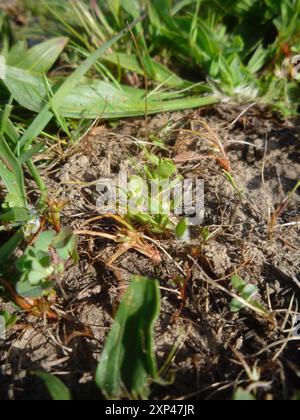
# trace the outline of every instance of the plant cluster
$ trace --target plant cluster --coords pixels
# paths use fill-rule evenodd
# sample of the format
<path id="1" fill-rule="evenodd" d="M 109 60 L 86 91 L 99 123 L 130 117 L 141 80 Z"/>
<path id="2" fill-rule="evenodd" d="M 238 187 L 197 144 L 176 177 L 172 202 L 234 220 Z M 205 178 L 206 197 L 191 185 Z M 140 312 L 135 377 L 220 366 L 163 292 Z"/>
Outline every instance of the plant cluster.
<path id="1" fill-rule="evenodd" d="M 143 76 L 146 72 L 148 78 L 160 84 L 165 88 L 188 89 L 194 86 L 189 80 L 189 74 L 198 73 L 198 91 L 217 93 L 222 100 L 226 98 L 240 102 L 259 101 L 272 105 L 286 114 L 295 113 L 299 105 L 299 76 L 295 70 L 297 62 L 293 61 L 300 51 L 300 0 L 229 0 L 223 1 L 187 0 L 117 0 L 109 1 L 101 0 L 90 2 L 70 0 L 64 3 L 53 0 L 48 1 L 46 5 L 38 6 L 30 0 L 26 0 L 27 4 L 47 22 L 47 31 L 49 31 L 49 19 L 56 33 L 58 25 L 61 31 L 72 39 L 71 49 L 73 54 L 85 55 L 126 25 L 127 21 L 147 12 L 148 18 L 133 30 L 136 40 L 124 40 L 121 46 L 105 56 L 105 63 L 98 69 L 105 79 L 113 84 L 117 79 L 113 68 L 118 68 L 117 83 L 121 80 L 124 71 L 133 71 Z M 158 56 L 162 57 L 167 66 L 157 62 L 153 57 Z M 185 78 L 177 76 L 181 69 L 185 69 Z M 176 74 L 168 69 L 168 64 L 173 68 L 178 68 Z M 69 9 L 74 10 L 74 17 L 70 18 Z"/>

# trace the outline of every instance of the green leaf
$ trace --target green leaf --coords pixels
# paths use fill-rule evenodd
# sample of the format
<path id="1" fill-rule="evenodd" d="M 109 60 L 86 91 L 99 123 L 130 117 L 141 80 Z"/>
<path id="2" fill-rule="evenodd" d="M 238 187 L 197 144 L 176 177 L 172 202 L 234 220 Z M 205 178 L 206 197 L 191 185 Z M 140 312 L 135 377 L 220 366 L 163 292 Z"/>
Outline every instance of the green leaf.
<path id="1" fill-rule="evenodd" d="M 24 234 L 23 229 L 19 229 L 0 249 L 0 263 L 2 264 L 7 262 L 7 261 L 19 246 L 22 242 L 24 239 Z"/>
<path id="2" fill-rule="evenodd" d="M 24 53 L 24 52 L 18 56 L 17 55 L 15 50 L 10 54 L 8 55 L 7 64 L 12 65 L 19 68 L 40 73 L 46 73 L 50 70 L 61 54 L 65 47 L 68 42 L 68 38 L 55 38 L 37 45 L 28 50 Z"/>
<path id="3" fill-rule="evenodd" d="M 28 274 L 28 282 L 32 287 L 36 287 L 37 286 L 48 277 L 52 274 L 53 270 L 50 271 L 50 274 L 49 272 L 46 268 L 40 267 L 40 269 L 37 265 L 37 263 L 36 261 L 35 266 L 34 265 Z M 52 269 L 51 265 L 48 269 Z M 34 262 L 33 261 L 33 266 L 34 264 Z"/>
<path id="4" fill-rule="evenodd" d="M 61 274 L 64 269 L 64 261 L 68 260 L 71 256 L 76 263 L 78 259 L 76 247 L 77 243 L 76 237 L 70 229 L 66 228 L 61 231 L 58 235 L 53 231 L 47 231 L 39 234 L 33 246 L 28 246 L 21 257 L 17 260 L 15 264 L 18 274 L 16 285 L 16 290 L 21 296 L 28 297 L 40 297 L 48 289 L 54 286 L 55 278 Z"/>
<path id="5" fill-rule="evenodd" d="M 37 144 L 32 146 L 29 150 L 24 151 L 18 158 L 20 165 L 27 163 L 45 147 L 45 143 L 41 142 Z"/>
<path id="6" fill-rule="evenodd" d="M 246 285 L 245 281 L 241 279 L 238 275 L 233 275 L 231 279 L 231 283 L 234 288 L 235 289 L 236 289 L 238 293 L 242 293 L 244 288 Z"/>
<path id="7" fill-rule="evenodd" d="M 187 233 L 189 229 L 189 224 L 187 219 L 186 218 L 182 218 L 178 224 L 177 223 L 176 230 L 176 236 L 178 239 L 182 239 L 185 238 Z"/>
<path id="8" fill-rule="evenodd" d="M 230 311 L 233 313 L 237 313 L 241 311 L 245 306 L 242 302 L 236 299 L 233 299 L 230 305 Z"/>
<path id="9" fill-rule="evenodd" d="M 131 88 L 126 86 L 117 86 L 111 83 L 95 80 L 82 79 L 78 82 L 76 90 L 66 91 L 66 94 L 57 101 L 55 95 L 51 99 L 51 106 L 47 111 L 53 116 L 50 108 L 56 109 L 56 113 L 64 117 L 83 119 L 92 119 L 100 117 L 108 119 L 115 118 L 139 116 L 144 116 L 146 111 L 145 98 L 145 91 L 140 89 Z M 4 82 L 7 88 L 13 96 L 16 101 L 23 107 L 35 112 L 45 113 L 44 103 L 48 101 L 48 94 L 43 77 L 29 71 L 7 66 L 7 73 Z M 176 92 L 171 94 L 153 94 L 148 99 L 148 114 L 194 108 L 219 103 L 219 99 L 215 96 L 206 96 L 184 97 Z M 60 90 L 61 82 L 58 84 L 49 82 L 52 91 Z M 33 139 L 33 125 L 30 131 L 23 139 L 21 144 L 23 144 L 28 134 L 28 139 Z M 42 124 L 42 117 L 38 116 L 39 120 Z"/>
<path id="10" fill-rule="evenodd" d="M 46 232 L 42 232 L 38 237 L 35 242 L 35 247 L 36 249 L 44 252 L 48 252 L 51 245 L 54 240 L 55 236 L 56 235 L 54 231 L 44 231 Z"/>
<path id="11" fill-rule="evenodd" d="M 18 199 L 20 207 L 27 207 L 26 195 L 25 191 L 23 171 L 18 161 L 13 154 L 11 150 L 3 137 L 0 133 L 0 175 L 9 193 L 14 194 Z"/>
<path id="12" fill-rule="evenodd" d="M 6 329 L 10 329 L 10 328 L 14 327 L 18 319 L 17 315 L 11 313 L 5 310 L 1 310 L 0 313 L 0 317 L 2 317 L 5 321 L 5 325 Z"/>
<path id="13" fill-rule="evenodd" d="M 258 292 L 258 288 L 254 285 L 250 284 L 248 285 L 246 285 L 243 290 L 242 293 L 243 298 L 247 301 L 249 301 L 256 296 Z"/>
<path id="14" fill-rule="evenodd" d="M 162 179 L 168 179 L 172 177 L 177 171 L 176 165 L 170 160 L 168 159 L 165 159 L 161 160 L 155 172 L 157 176 L 157 178 Z"/>
<path id="15" fill-rule="evenodd" d="M 31 372 L 31 375 L 35 376 L 42 380 L 53 400 L 58 401 L 69 401 L 73 399 L 69 390 L 62 381 L 55 376 L 49 373 L 38 371 L 33 371 L 35 372 Z"/>
<path id="16" fill-rule="evenodd" d="M 123 7 L 125 11 L 135 19 L 141 14 L 141 5 L 139 0 L 122 0 L 121 2 L 121 6 Z"/>
<path id="17" fill-rule="evenodd" d="M 241 198 L 243 198 L 243 193 L 239 188 L 235 180 L 231 174 L 225 170 L 222 170 L 222 172 L 227 180 L 234 190 L 239 196 Z"/>
<path id="18" fill-rule="evenodd" d="M 52 245 L 56 250 L 60 258 L 65 261 L 69 259 L 70 257 L 73 258 L 74 262 L 78 262 L 77 247 L 77 239 L 72 230 L 73 229 L 65 228 L 61 230 L 61 231 L 54 240 L 52 244 Z"/>
<path id="19" fill-rule="evenodd" d="M 258 301 L 254 300 L 254 296 L 258 294 L 258 288 L 254 285 L 248 284 L 238 276 L 234 275 L 231 279 L 231 283 L 234 288 L 238 293 L 241 298 L 246 302 L 252 304 L 253 308 L 257 308 L 259 311 L 265 313 L 268 317 L 269 313 L 268 310 L 262 305 Z M 235 298 L 232 301 L 230 305 L 231 312 L 236 313 L 245 307 L 245 304 L 241 301 Z"/>
<path id="20" fill-rule="evenodd" d="M 259 46 L 253 55 L 247 66 L 247 67 L 250 72 L 254 74 L 258 72 L 265 64 L 270 53 L 268 49 L 266 49 L 262 46 Z"/>
<path id="21" fill-rule="evenodd" d="M 157 379 L 157 367 L 154 352 L 154 326 L 160 311 L 160 294 L 158 282 L 148 278 L 136 276 L 134 277 L 123 298 L 119 308 L 111 331 L 107 339 L 96 374 L 96 383 L 108 399 L 116 399 L 126 394 L 123 387 L 134 397 L 147 398 L 149 394 L 149 390 L 148 379 Z"/>
<path id="22" fill-rule="evenodd" d="M 31 284 L 27 281 L 18 281 L 15 286 L 17 294 L 25 298 L 29 298 L 33 299 L 35 298 L 39 298 L 44 295 L 45 290 L 51 286 L 52 285 L 53 287 L 53 283 L 46 283 L 42 286 L 44 287 L 38 285 L 36 286 Z"/>
<path id="23" fill-rule="evenodd" d="M 28 50 L 27 44 L 26 40 L 22 40 L 17 42 L 16 42 L 9 51 L 6 56 L 6 63 L 13 66 L 16 64 L 27 54 Z"/>
<path id="24" fill-rule="evenodd" d="M 1 115 L 0 122 L 0 132 L 2 135 L 6 132 L 7 132 L 9 125 L 9 118 L 11 114 L 13 108 L 11 104 L 12 100 L 12 98 L 11 97 L 9 104 L 5 105 L 4 110 L 0 115 Z"/>
<path id="25" fill-rule="evenodd" d="M 6 134 L 8 138 L 9 139 L 13 142 L 12 143 L 16 145 L 20 137 L 18 132 L 16 128 L 9 118 L 6 122 L 5 126 L 3 127 L 4 129 L 4 134 Z M 4 113 L 0 113 L 1 117 L 1 119 L 3 119 Z"/>

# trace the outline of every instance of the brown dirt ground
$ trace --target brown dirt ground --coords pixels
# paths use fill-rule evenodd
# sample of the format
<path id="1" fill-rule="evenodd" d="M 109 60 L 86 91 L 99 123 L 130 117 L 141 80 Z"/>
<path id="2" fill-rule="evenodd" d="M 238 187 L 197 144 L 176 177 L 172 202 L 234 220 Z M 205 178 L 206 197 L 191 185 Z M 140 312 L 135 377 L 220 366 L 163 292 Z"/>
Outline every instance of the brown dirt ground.
<path id="1" fill-rule="evenodd" d="M 71 320 L 52 324 L 23 317 L 24 329 L 12 331 L 0 349 L 1 377 L 0 399 L 41 399 L 47 397 L 40 383 L 24 375 L 25 370 L 44 369 L 60 376 L 70 387 L 75 398 L 82 399 L 99 397 L 93 382 L 93 375 L 123 289 L 135 273 L 159 279 L 162 290 L 162 311 L 156 330 L 156 342 L 159 365 L 164 363 L 174 346 L 179 346 L 167 373 L 170 385 L 153 387 L 153 398 L 231 398 L 234 390 L 238 385 L 246 387 L 251 384 L 244 365 L 259 369 L 261 383 L 257 393 L 259 399 L 289 399 L 300 386 L 299 341 L 289 341 L 294 315 L 298 313 L 300 277 L 300 217 L 300 196 L 296 195 L 278 223 L 273 240 L 269 240 L 267 227 L 268 215 L 294 186 L 300 175 L 300 131 L 295 122 L 282 122 L 275 115 L 254 107 L 232 124 L 243 108 L 225 105 L 196 111 L 162 115 L 150 118 L 148 132 L 163 140 L 170 147 L 162 154 L 176 160 L 181 173 L 190 178 L 200 177 L 205 180 L 205 225 L 216 234 L 207 242 L 202 241 L 201 228 L 194 228 L 190 242 L 185 243 L 169 239 L 162 239 L 157 242 L 169 253 L 158 267 L 134 251 L 129 251 L 116 262 L 118 269 L 109 269 L 105 263 L 116 251 L 116 244 L 101 240 L 81 239 L 79 249 L 81 258 L 79 266 L 70 266 L 58 285 L 59 305 Z M 141 162 L 143 158 L 139 141 L 146 139 L 145 121 L 141 120 L 123 120 L 118 124 L 102 124 L 66 155 L 56 149 L 51 152 L 52 165 L 43 173 L 54 196 L 67 198 L 69 202 L 64 212 L 63 223 L 78 229 L 83 220 L 95 214 L 95 187 L 83 185 L 104 177 L 116 177 L 121 166 L 134 170 L 134 162 Z M 207 278 L 231 291 L 230 275 L 236 271 L 248 282 L 258 286 L 262 303 L 274 312 L 273 322 L 262 318 L 250 310 L 243 310 L 238 314 L 231 313 L 229 307 L 231 296 L 206 282 Z M 202 157 L 209 153 L 204 128 L 199 120 L 204 120 L 227 148 L 236 182 L 244 193 L 242 201 L 238 200 L 231 186 L 225 180 L 216 161 Z M 189 273 L 185 306 L 180 297 L 176 281 L 181 276 L 178 265 Z M 94 338 L 79 336 L 86 328 L 91 328 Z M 109 223 L 102 223 L 102 228 L 111 230 Z"/>

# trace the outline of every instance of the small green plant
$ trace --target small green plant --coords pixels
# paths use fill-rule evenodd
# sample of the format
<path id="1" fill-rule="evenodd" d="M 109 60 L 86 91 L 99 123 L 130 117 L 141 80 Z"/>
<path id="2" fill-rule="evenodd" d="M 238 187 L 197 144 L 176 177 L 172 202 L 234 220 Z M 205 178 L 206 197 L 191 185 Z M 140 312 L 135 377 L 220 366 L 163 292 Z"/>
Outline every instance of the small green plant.
<path id="1" fill-rule="evenodd" d="M 15 260 L 14 253 L 24 239 L 22 228 L 0 250 L 0 255 L 2 256 L 0 274 L 0 290 L 6 291 L 6 296 L 22 310 L 38 317 L 46 315 L 50 318 L 55 319 L 57 318 L 56 314 L 51 310 L 51 306 L 55 297 L 54 289 L 56 282 L 64 272 L 65 266 L 69 261 L 77 262 L 76 237 L 70 229 L 64 229 L 58 234 L 52 231 L 46 231 L 39 234 L 36 239 L 33 245 L 27 246 L 22 256 Z M 3 259 L 4 255 L 8 257 Z"/>
<path id="2" fill-rule="evenodd" d="M 27 297 L 39 297 L 44 294 L 47 290 L 53 288 L 55 281 L 64 271 L 66 261 L 72 258 L 75 263 L 78 260 L 76 248 L 76 237 L 70 229 L 63 229 L 58 235 L 53 231 L 46 231 L 41 233 L 35 241 L 33 246 L 29 246 L 21 257 L 16 261 L 17 279 L 14 283 L 17 291 L 20 296 Z"/>
<path id="3" fill-rule="evenodd" d="M 55 285 L 55 280 L 63 271 L 65 262 L 70 258 L 76 259 L 76 242 L 75 237 L 69 229 L 62 229 L 59 234 L 51 231 L 41 232 L 46 221 L 50 221 L 55 227 L 59 227 L 59 217 L 57 209 L 52 210 L 45 204 L 50 202 L 42 195 L 40 201 L 36 207 L 30 206 L 26 195 L 23 171 L 18 153 L 14 154 L 5 137 L 12 143 L 12 139 L 21 140 L 15 128 L 10 122 L 8 112 L 2 120 L 0 139 L 0 176 L 6 188 L 7 193 L 2 204 L 2 209 L 0 213 L 1 231 L 12 233 L 10 239 L 0 247 L 0 284 L 8 294 L 11 300 L 24 310 L 40 315 L 39 304 L 35 299 L 44 298 L 45 294 Z M 34 243 L 26 248 L 22 256 L 15 261 L 15 252 L 24 241 Z M 39 176 L 36 172 L 37 184 L 41 185 Z M 28 159 L 29 166 L 36 171 Z M 47 216 L 51 213 L 52 217 Z"/>
<path id="4" fill-rule="evenodd" d="M 231 283 L 233 287 L 237 292 L 238 296 L 242 298 L 241 300 L 237 299 L 233 299 L 230 306 L 231 312 L 235 313 L 239 312 L 246 307 L 245 302 L 244 304 L 242 300 L 249 304 L 253 307 L 253 311 L 256 309 L 267 316 L 269 315 L 269 311 L 254 298 L 258 294 L 258 290 L 256 286 L 252 284 L 248 284 L 237 275 L 233 275 L 231 279 Z"/>
<path id="5" fill-rule="evenodd" d="M 171 159 L 163 158 L 159 158 L 155 155 L 146 151 L 147 163 L 143 165 L 143 168 L 138 175 L 132 176 L 129 180 L 127 197 L 129 203 L 127 216 L 131 221 L 136 222 L 146 227 L 152 233 L 162 235 L 168 232 L 172 232 L 180 239 L 186 237 L 189 228 L 187 219 L 182 219 L 178 222 L 177 218 L 170 216 L 181 203 L 182 197 L 176 197 L 174 191 L 178 185 L 181 178 L 178 174 L 177 168 Z"/>

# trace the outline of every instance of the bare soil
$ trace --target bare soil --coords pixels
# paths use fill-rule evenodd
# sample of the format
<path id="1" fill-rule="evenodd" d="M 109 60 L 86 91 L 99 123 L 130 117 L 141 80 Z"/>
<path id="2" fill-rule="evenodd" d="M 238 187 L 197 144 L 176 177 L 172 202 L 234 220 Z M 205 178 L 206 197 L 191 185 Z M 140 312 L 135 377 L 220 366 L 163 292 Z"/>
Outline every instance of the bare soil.
<path id="1" fill-rule="evenodd" d="M 298 301 L 300 294 L 300 198 L 298 192 L 278 222 L 272 240 L 268 236 L 268 218 L 300 178 L 300 130 L 295 122 L 284 122 L 266 110 L 253 108 L 237 119 L 243 108 L 229 104 L 190 112 L 165 114 L 151 118 L 147 129 L 143 118 L 98 126 L 77 146 L 70 149 L 67 155 L 58 149 L 51 151 L 52 166 L 45 166 L 44 176 L 53 195 L 68 200 L 63 216 L 63 223 L 76 229 L 87 219 L 96 214 L 96 188 L 93 182 L 104 177 L 116 178 L 121 167 L 134 172 L 137 163 L 144 160 L 140 142 L 147 140 L 147 133 L 163 140 L 168 148 L 158 153 L 176 160 L 180 173 L 189 178 L 203 178 L 205 182 L 205 225 L 214 236 L 205 242 L 200 227 L 194 228 L 189 243 L 166 238 L 156 238 L 157 246 L 163 258 L 159 266 L 134 251 L 127 252 L 115 264 L 115 270 L 105 264 L 116 251 L 117 244 L 102 239 L 80 238 L 80 265 L 69 267 L 58 285 L 59 307 L 70 318 L 56 323 L 21 316 L 19 328 L 12 331 L 0 349 L 0 399 L 42 399 L 48 397 L 40 382 L 25 375 L 25 371 L 44 369 L 61 377 L 77 399 L 100 398 L 93 381 L 94 372 L 117 306 L 124 289 L 134 274 L 146 275 L 160 280 L 162 299 L 162 311 L 156 330 L 157 361 L 161 367 L 173 349 L 178 349 L 166 372 L 167 386 L 153 386 L 153 398 L 167 398 L 230 399 L 237 386 L 247 387 L 251 382 L 245 365 L 258 369 L 261 384 L 257 393 L 257 399 L 290 399 L 300 387 L 299 341 L 291 341 L 294 316 L 298 314 Z M 256 284 L 259 290 L 259 300 L 274 314 L 272 323 L 246 308 L 236 315 L 230 312 L 231 297 L 217 287 L 219 284 L 233 293 L 229 277 L 237 272 L 246 282 Z M 225 179 L 218 161 L 204 156 L 211 155 L 202 119 L 227 148 L 236 184 L 244 194 L 241 200 Z M 179 292 L 178 285 L 182 270 L 188 273 L 185 302 Z M 98 229 L 113 232 L 111 223 L 104 221 L 94 225 Z M 216 283 L 208 285 L 207 278 Z"/>

